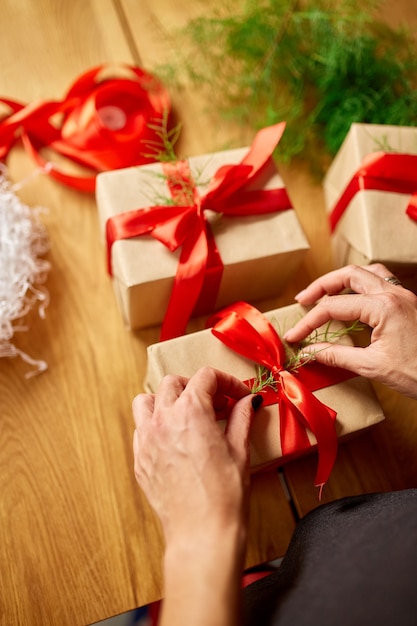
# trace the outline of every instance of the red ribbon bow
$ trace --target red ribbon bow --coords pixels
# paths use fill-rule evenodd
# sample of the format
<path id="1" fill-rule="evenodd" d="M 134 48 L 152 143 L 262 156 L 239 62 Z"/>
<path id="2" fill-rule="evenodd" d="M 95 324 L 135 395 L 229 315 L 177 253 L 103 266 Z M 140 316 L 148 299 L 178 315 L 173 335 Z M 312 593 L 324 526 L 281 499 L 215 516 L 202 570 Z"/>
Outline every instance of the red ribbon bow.
<path id="1" fill-rule="evenodd" d="M 378 190 L 412 195 L 406 210 L 407 215 L 417 222 L 417 155 L 393 153 L 375 152 L 365 158 L 361 166 L 353 176 L 330 214 L 330 227 L 333 232 L 349 204 L 356 193 L 362 190 Z"/>
<path id="2" fill-rule="evenodd" d="M 271 213 L 292 208 L 285 189 L 252 190 L 248 188 L 271 159 L 272 154 L 284 131 L 285 122 L 258 131 L 250 150 L 239 164 L 223 166 L 214 175 L 205 194 L 200 197 L 194 185 L 185 162 L 181 162 L 168 166 L 167 179 L 171 192 L 176 200 L 183 201 L 180 206 L 152 206 L 115 215 L 106 222 L 106 232 L 108 251 L 108 268 L 111 275 L 111 247 L 115 241 L 148 234 L 160 241 L 172 251 L 181 247 L 180 258 L 169 303 L 162 326 L 161 341 L 184 334 L 193 311 L 213 309 L 220 284 L 222 265 L 221 259 L 205 214 L 206 209 L 232 217 Z M 191 190 L 191 197 L 184 197 L 184 189 Z"/>
<path id="3" fill-rule="evenodd" d="M 314 485 L 320 488 L 320 494 L 331 473 L 337 454 L 337 437 L 335 429 L 336 413 L 313 395 L 312 391 L 340 382 L 352 376 L 349 371 L 321 366 L 317 363 L 303 365 L 295 375 L 284 368 L 285 350 L 282 341 L 274 328 L 260 311 L 245 302 L 239 302 L 221 310 L 210 318 L 208 323 L 213 324 L 212 333 L 227 346 L 240 355 L 265 367 L 270 371 L 276 384 L 276 390 L 268 387 L 264 400 L 264 405 L 277 403 L 279 408 L 281 444 L 283 455 L 293 455 L 311 447 L 306 429 L 310 430 L 317 440 L 318 464 Z"/>
<path id="4" fill-rule="evenodd" d="M 47 147 L 72 160 L 97 172 L 147 163 L 154 160 L 144 155 L 147 141 L 159 139 L 151 126 L 168 114 L 170 109 L 170 98 L 163 85 L 153 76 L 139 68 L 126 65 L 121 66 L 129 76 L 99 78 L 108 67 L 103 65 L 89 70 L 76 79 L 62 101 L 41 101 L 27 105 L 8 99 L 0 98 L 0 102 L 8 106 L 12 112 L 0 119 L 0 159 L 5 159 L 13 145 L 21 137 L 24 146 L 37 163 L 54 179 L 79 190 L 93 192 L 95 188 L 95 176 L 74 176 L 63 172 L 55 165 L 45 160 L 40 151 L 43 147 Z M 56 116 L 61 116 L 60 122 Z"/>

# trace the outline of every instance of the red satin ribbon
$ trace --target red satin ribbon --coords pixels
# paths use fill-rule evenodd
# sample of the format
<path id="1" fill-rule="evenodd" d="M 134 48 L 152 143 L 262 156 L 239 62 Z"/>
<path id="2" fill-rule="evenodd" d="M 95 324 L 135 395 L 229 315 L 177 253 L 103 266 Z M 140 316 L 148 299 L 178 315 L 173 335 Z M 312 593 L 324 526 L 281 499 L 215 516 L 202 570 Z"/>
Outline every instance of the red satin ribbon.
<path id="1" fill-rule="evenodd" d="M 181 247 L 180 258 L 169 303 L 162 326 L 161 341 L 184 334 L 189 320 L 194 311 L 213 309 L 216 300 L 221 278 L 222 262 L 204 211 L 209 210 L 232 217 L 271 213 L 292 208 L 285 188 L 266 190 L 247 189 L 262 172 L 265 165 L 271 160 L 272 154 L 284 131 L 285 122 L 258 131 L 250 149 L 240 163 L 221 167 L 214 175 L 205 194 L 200 197 L 185 162 L 170 165 L 167 171 L 167 182 L 175 202 L 185 202 L 177 206 L 152 206 L 115 215 L 107 221 L 106 232 L 108 251 L 108 268 L 111 275 L 111 249 L 114 241 L 148 234 L 160 241 L 172 251 Z M 184 198 L 184 189 L 188 192 Z"/>
<path id="2" fill-rule="evenodd" d="M 159 138 L 151 127 L 170 111 L 170 97 L 161 82 L 140 68 L 122 65 L 116 73 L 123 69 L 126 76 L 103 77 L 105 71 L 109 72 L 109 66 L 102 65 L 89 70 L 76 79 L 62 101 L 41 101 L 26 105 L 9 99 L 0 98 L 0 102 L 11 108 L 11 113 L 0 120 L 0 159 L 5 159 L 16 141 L 21 138 L 24 146 L 33 158 L 51 177 L 75 189 L 91 192 L 95 191 L 95 176 L 77 176 L 66 173 L 43 157 L 40 151 L 44 146 L 76 162 L 97 172 L 143 164 L 156 160 L 146 155 L 148 142 Z"/>
<path id="3" fill-rule="evenodd" d="M 333 232 L 355 194 L 362 190 L 373 190 L 386 191 L 407 194 L 411 194 L 411 198 L 407 207 L 406 212 L 413 220 L 417 221 L 417 155 L 377 152 L 367 156 L 348 184 L 332 211 L 329 218 L 331 230 Z"/>
<path id="4" fill-rule="evenodd" d="M 256 363 L 264 366 L 271 372 L 276 383 L 276 389 L 269 388 L 264 392 L 264 405 L 278 403 L 280 419 L 280 433 L 283 456 L 296 454 L 311 447 L 306 428 L 316 436 L 318 452 L 318 465 L 314 484 L 322 490 L 329 477 L 335 461 L 337 452 L 337 437 L 334 424 L 336 413 L 313 395 L 312 391 L 340 382 L 351 377 L 352 373 L 339 369 L 307 364 L 302 367 L 294 374 L 284 369 L 285 351 L 282 341 L 274 328 L 260 311 L 245 302 L 237 302 L 215 314 L 209 319 L 209 324 L 213 324 L 212 333 L 221 341 L 235 352 Z M 312 369 L 316 371 L 312 375 L 307 371 Z"/>

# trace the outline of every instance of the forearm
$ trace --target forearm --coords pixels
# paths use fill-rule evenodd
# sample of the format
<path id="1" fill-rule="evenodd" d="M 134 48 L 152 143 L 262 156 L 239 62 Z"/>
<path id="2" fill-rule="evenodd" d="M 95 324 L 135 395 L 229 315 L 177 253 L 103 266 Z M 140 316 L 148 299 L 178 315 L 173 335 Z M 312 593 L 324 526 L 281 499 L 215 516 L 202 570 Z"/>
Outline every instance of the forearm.
<path id="1" fill-rule="evenodd" d="M 164 578 L 165 582 L 163 606 L 160 626 L 183 626 L 187 624 L 197 624 L 201 626 L 234 626 L 239 623 L 240 605 L 240 588 L 244 557 L 245 537 L 241 527 L 217 534 L 210 539 L 207 535 L 196 545 L 191 541 L 181 546 L 168 547 L 164 558 Z"/>

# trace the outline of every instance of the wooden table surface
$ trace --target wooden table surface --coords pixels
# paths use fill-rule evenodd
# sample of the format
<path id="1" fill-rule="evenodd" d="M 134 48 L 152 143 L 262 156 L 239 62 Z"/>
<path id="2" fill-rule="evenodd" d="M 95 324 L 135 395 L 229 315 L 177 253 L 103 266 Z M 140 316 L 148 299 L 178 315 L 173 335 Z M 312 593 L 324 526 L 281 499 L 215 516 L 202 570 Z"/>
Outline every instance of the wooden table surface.
<path id="1" fill-rule="evenodd" d="M 94 196 L 73 191 L 40 174 L 28 182 L 19 194 L 30 206 L 41 205 L 49 209 L 43 218 L 52 245 L 47 257 L 52 267 L 46 284 L 51 297 L 45 321 L 34 313 L 30 318 L 30 330 L 15 336 L 17 347 L 48 363 L 48 371 L 29 380 L 23 376 L 28 367 L 19 359 L 0 359 L 0 625 L 5 626 L 75 626 L 88 624 L 153 601 L 161 596 L 161 559 L 163 547 L 159 525 L 136 484 L 133 473 L 131 400 L 143 388 L 147 345 L 158 340 L 159 329 L 131 332 L 124 327 L 106 271 Z M 77 75 L 98 64 L 123 62 L 153 69 L 171 46 L 173 28 L 183 24 L 203 6 L 190 0 L 17 0 L 1 0 L 0 41 L 0 96 L 30 102 L 40 99 L 60 99 Z M 417 486 L 417 436 L 416 403 L 377 387 L 387 418 L 385 422 L 340 447 L 336 467 L 324 493 L 324 501 L 355 493 Z M 247 566 L 283 555 L 297 518 L 318 505 L 317 494 L 312 485 L 316 460 L 312 456 L 285 466 L 281 478 L 276 471 L 253 477 Z M 300 220 L 312 246 L 300 271 L 284 294 L 262 305 L 264 310 L 291 303 L 294 294 L 315 277 L 332 267 L 321 185 L 314 181 L 305 168 L 294 164 L 281 170 Z M 171 92 L 177 113 L 184 125 L 180 150 L 188 156 L 220 149 L 232 130 L 226 125 L 212 125 L 205 106 L 193 91 Z M 386 19 L 417 24 L 417 10 L 415 0 L 398 0 L 386 9 Z M 31 160 L 17 147 L 8 160 L 10 180 L 21 181 L 35 169 Z"/>

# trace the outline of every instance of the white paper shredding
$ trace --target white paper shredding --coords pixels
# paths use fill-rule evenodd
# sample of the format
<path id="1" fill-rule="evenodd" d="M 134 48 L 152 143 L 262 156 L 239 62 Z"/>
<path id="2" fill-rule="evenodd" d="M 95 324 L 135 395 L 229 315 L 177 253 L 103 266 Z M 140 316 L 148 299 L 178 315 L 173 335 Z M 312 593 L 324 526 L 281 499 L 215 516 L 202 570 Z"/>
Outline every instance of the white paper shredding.
<path id="1" fill-rule="evenodd" d="M 39 258 L 49 249 L 49 241 L 46 229 L 39 219 L 40 208 L 30 208 L 21 202 L 5 175 L 5 170 L 0 165 L 0 357 L 20 357 L 33 367 L 25 376 L 30 377 L 48 368 L 45 361 L 35 359 L 16 347 L 12 341 L 15 332 L 30 330 L 23 323 L 23 319 L 33 307 L 37 306 L 39 314 L 43 319 L 49 298 L 47 290 L 42 285 L 51 266 L 45 259 Z"/>

